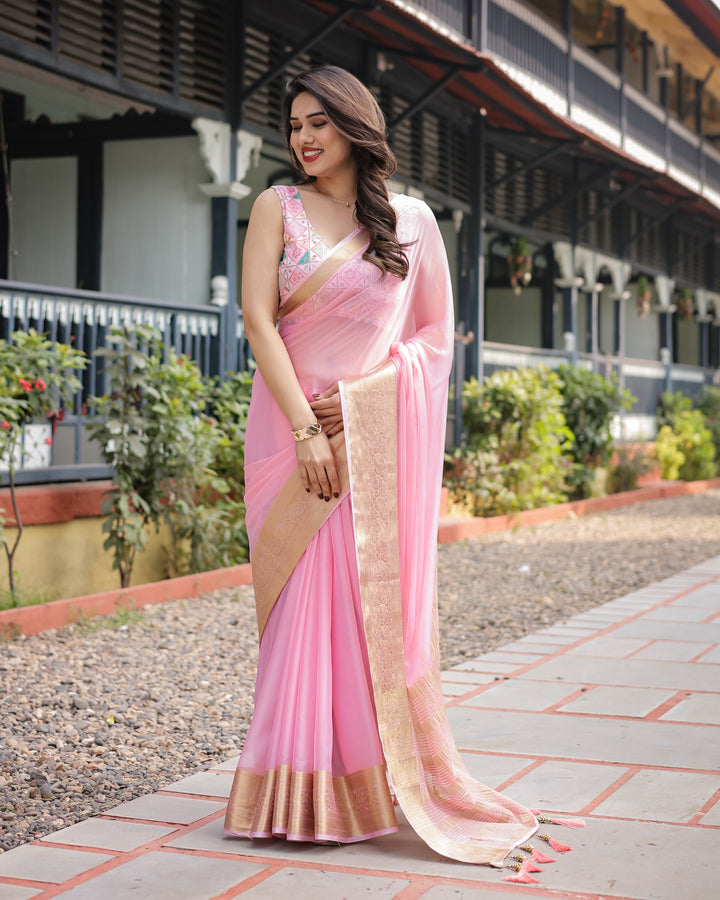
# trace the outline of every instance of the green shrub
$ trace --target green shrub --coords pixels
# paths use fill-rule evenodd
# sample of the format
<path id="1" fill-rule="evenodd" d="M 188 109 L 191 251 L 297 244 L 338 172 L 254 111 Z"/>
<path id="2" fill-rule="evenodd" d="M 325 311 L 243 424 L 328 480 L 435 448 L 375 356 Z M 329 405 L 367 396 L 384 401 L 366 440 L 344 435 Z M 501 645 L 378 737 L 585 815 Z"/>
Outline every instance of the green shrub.
<path id="1" fill-rule="evenodd" d="M 674 430 L 677 418 L 683 413 L 691 412 L 693 408 L 692 399 L 679 392 L 671 393 L 665 392 L 662 395 L 656 414 L 656 425 L 659 433 L 663 426 L 668 426 Z"/>
<path id="2" fill-rule="evenodd" d="M 249 375 L 232 376 L 227 386 L 205 380 L 195 362 L 164 346 L 157 331 L 147 326 L 129 324 L 112 329 L 108 348 L 97 352 L 106 358 L 110 393 L 92 400 L 98 418 L 90 427 L 91 437 L 100 443 L 105 460 L 114 470 L 113 485 L 103 505 L 105 548 L 113 552 L 113 567 L 119 570 L 122 586 L 129 586 L 136 554 L 145 548 L 147 527 L 167 522 L 171 536 L 170 568 L 173 574 L 201 571 L 248 560 L 242 473 L 244 434 L 247 405 L 232 400 L 233 386 L 244 385 Z"/>
<path id="3" fill-rule="evenodd" d="M 698 410 L 683 408 L 673 415 L 673 425 L 666 424 L 660 428 L 656 441 L 656 451 L 661 467 L 661 475 L 664 479 L 692 481 L 713 478 L 717 473 L 716 454 L 710 430 L 705 426 L 705 415 Z"/>
<path id="4" fill-rule="evenodd" d="M 710 430 L 716 451 L 716 459 L 720 459 L 720 387 L 707 386 L 704 389 L 697 403 L 697 407 L 706 417 L 706 427 Z"/>
<path id="5" fill-rule="evenodd" d="M 464 436 L 462 445 L 448 461 L 448 488 L 454 482 L 466 497 L 471 484 L 476 484 L 481 496 L 480 505 L 486 515 L 504 513 L 554 504 L 565 500 L 565 479 L 570 465 L 564 453 L 573 437 L 566 425 L 562 410 L 563 400 L 557 375 L 543 367 L 496 372 L 481 385 L 472 377 L 463 387 Z M 503 476 L 503 489 L 497 484 L 498 466 Z"/>
<path id="6" fill-rule="evenodd" d="M 469 516 L 490 516 L 512 508 L 515 500 L 514 494 L 507 488 L 504 468 L 500 462 L 498 453 L 493 450 L 482 450 L 466 446 L 456 448 L 454 452 L 446 457 L 446 472 L 443 484 L 450 490 L 453 509 Z"/>
<path id="7" fill-rule="evenodd" d="M 615 376 L 607 377 L 588 371 L 580 367 L 563 364 L 557 368 L 563 400 L 562 410 L 567 425 L 574 435 L 566 452 L 572 457 L 573 463 L 568 479 L 572 499 L 583 499 L 591 495 L 597 469 L 608 465 L 613 447 L 611 428 L 613 416 L 622 409 L 630 409 L 634 400 L 629 391 L 620 388 Z"/>

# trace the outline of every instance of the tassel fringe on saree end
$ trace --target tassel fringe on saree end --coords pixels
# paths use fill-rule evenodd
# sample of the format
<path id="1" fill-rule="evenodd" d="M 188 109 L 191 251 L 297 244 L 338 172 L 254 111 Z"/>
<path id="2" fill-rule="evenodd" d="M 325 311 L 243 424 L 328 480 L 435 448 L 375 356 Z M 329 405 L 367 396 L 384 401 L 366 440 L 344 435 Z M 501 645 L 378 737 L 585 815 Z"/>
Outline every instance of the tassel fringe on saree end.
<path id="1" fill-rule="evenodd" d="M 532 877 L 532 875 L 542 871 L 541 865 L 556 862 L 554 858 L 548 856 L 528 843 L 522 845 L 517 848 L 530 856 L 525 856 L 521 853 L 513 853 L 505 863 L 505 867 L 515 869 L 515 874 L 506 876 L 502 879 L 507 882 L 525 884 L 540 883 L 538 879 Z M 534 809 L 530 811 L 536 816 L 539 823 L 544 824 L 549 823 L 574 828 L 581 828 L 585 826 L 584 820 L 577 818 L 563 818 L 549 817 Z M 534 836 L 544 841 L 558 853 L 565 853 L 571 851 L 571 847 L 558 841 L 547 833 L 538 833 Z"/>

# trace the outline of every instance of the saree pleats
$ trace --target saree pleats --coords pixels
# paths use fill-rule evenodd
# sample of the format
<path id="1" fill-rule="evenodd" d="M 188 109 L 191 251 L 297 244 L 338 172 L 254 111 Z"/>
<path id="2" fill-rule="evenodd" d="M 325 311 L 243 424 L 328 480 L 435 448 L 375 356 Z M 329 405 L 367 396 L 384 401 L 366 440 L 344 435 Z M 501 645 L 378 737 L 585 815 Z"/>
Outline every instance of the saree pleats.
<path id="1" fill-rule="evenodd" d="M 269 617 L 261 643 L 254 716 L 231 792 L 225 824 L 226 833 L 253 837 L 283 836 L 293 840 L 326 840 L 353 841 L 398 830 L 377 730 L 360 604 L 349 497 L 345 498 L 319 529 L 280 595 Z"/>

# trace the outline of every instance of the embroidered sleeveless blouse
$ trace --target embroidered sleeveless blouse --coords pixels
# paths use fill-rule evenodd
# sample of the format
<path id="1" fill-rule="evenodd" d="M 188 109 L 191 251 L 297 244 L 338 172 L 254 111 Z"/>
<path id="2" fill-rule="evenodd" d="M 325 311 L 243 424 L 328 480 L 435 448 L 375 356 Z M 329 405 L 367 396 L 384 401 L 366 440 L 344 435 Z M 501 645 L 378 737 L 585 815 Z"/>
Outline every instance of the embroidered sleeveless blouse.
<path id="1" fill-rule="evenodd" d="M 305 280 L 317 266 L 332 250 L 314 231 L 308 219 L 297 186 L 274 185 L 273 188 L 281 202 L 283 218 L 283 231 L 284 251 L 279 267 L 279 281 L 280 307 Z"/>

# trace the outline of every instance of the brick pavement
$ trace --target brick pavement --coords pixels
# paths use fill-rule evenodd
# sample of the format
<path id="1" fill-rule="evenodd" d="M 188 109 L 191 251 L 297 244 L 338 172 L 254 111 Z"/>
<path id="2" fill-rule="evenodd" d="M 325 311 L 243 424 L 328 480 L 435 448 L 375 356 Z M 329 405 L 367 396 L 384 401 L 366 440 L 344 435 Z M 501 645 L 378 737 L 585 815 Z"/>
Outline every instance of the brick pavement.
<path id="1" fill-rule="evenodd" d="M 71 900 L 288 900 L 498 900 L 556 898 L 560 900 L 714 900 L 718 895 L 720 835 L 720 556 L 442 673 L 450 720 L 465 761 L 478 778 L 529 805 L 587 820 L 583 831 L 550 827 L 554 836 L 575 848 L 543 868 L 539 884 L 524 886 L 502 881 L 509 872 L 459 863 L 440 857 L 419 841 L 400 814 L 398 834 L 341 847 L 225 838 L 222 833 L 223 812 L 236 760 L 229 760 L 38 841 L 0 855 L 0 900 L 67 898 Z"/>

